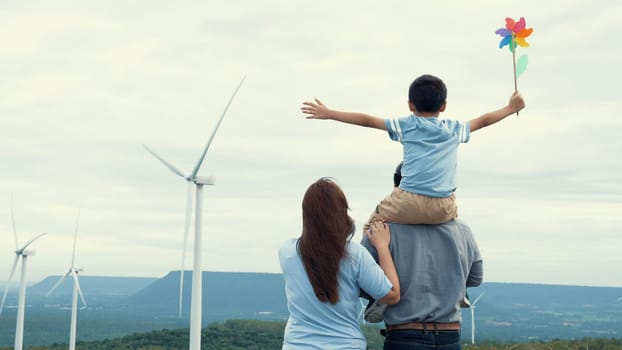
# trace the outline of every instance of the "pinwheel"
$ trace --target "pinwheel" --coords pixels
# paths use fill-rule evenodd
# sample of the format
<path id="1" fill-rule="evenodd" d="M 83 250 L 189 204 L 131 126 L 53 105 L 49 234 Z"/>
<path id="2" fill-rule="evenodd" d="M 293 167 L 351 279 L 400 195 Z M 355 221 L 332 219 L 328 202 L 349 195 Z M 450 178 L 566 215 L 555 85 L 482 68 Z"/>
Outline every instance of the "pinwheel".
<path id="1" fill-rule="evenodd" d="M 511 18 L 507 17 L 505 27 L 497 29 L 494 33 L 501 36 L 502 38 L 499 44 L 499 48 L 502 48 L 507 45 L 512 54 L 514 77 L 515 92 L 517 89 L 517 77 L 521 75 L 526 69 L 528 61 L 527 55 L 523 54 L 516 62 L 516 53 L 515 53 L 517 46 L 524 47 L 528 47 L 530 43 L 527 43 L 526 38 L 530 36 L 533 31 L 533 28 L 526 28 L 525 18 L 521 17 L 518 22 Z"/>

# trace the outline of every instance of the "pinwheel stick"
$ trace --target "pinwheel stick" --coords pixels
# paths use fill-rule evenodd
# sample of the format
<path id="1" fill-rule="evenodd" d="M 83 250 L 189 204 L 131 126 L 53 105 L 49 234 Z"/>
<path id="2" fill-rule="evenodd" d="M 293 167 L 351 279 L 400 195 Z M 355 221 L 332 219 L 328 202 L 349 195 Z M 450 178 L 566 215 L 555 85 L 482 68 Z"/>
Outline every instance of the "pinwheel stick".
<path id="1" fill-rule="evenodd" d="M 517 92 L 518 91 L 517 86 L 517 80 L 516 61 L 515 54 L 516 48 L 516 44 L 514 38 L 512 38 L 512 39 L 510 42 L 512 54 L 513 70 L 514 82 L 515 92 Z M 517 117 L 519 114 L 518 110 L 516 113 Z"/>
<path id="2" fill-rule="evenodd" d="M 516 62 L 515 53 L 516 45 L 515 45 L 513 40 L 512 39 L 511 45 L 513 46 L 512 51 L 513 70 L 514 82 L 515 92 L 517 92 L 517 79 Z"/>

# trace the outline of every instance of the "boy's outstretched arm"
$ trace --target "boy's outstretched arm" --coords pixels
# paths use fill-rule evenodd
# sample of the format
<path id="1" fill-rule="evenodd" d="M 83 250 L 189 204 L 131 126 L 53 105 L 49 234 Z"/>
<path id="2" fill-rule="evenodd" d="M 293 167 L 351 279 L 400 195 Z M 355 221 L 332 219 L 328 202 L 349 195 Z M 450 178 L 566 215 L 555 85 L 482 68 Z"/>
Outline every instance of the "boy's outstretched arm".
<path id="1" fill-rule="evenodd" d="M 480 129 L 498 122 L 502 120 L 508 116 L 515 113 L 519 111 L 525 107 L 524 101 L 522 97 L 519 92 L 514 92 L 511 96 L 508 105 L 498 110 L 486 113 L 481 116 L 476 118 L 469 121 L 470 127 L 470 131 L 473 132 Z"/>
<path id="2" fill-rule="evenodd" d="M 301 108 L 302 112 L 307 115 L 306 119 L 329 119 L 351 124 L 379 129 L 383 130 L 387 130 L 383 119 L 373 116 L 361 113 L 332 110 L 327 107 L 319 100 L 315 98 L 315 102 L 303 102 L 303 106 Z"/>

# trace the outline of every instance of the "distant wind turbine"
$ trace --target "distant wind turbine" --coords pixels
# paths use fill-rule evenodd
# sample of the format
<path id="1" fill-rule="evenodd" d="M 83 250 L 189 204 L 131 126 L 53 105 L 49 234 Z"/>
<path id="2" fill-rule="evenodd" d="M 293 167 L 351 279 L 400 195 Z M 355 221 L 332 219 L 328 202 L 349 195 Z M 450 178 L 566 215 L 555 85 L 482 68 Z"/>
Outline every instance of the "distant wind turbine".
<path id="1" fill-rule="evenodd" d="M 0 305 L 0 316 L 4 306 L 9 286 L 12 280 L 14 274 L 17 267 L 18 261 L 21 257 L 21 272 L 18 296 L 18 304 L 15 339 L 14 350 L 21 350 L 23 346 L 23 336 L 26 292 L 26 279 L 27 257 L 35 255 L 35 250 L 25 250 L 29 246 L 37 239 L 46 234 L 47 233 L 42 233 L 25 243 L 23 246 L 19 247 L 15 225 L 13 203 L 13 199 L 11 196 L 11 217 L 16 249 L 15 252 L 16 255 L 13 264 L 3 295 Z"/>
<path id="2" fill-rule="evenodd" d="M 473 303 L 469 303 L 469 307 L 471 312 L 471 343 L 475 345 L 475 306 L 478 301 L 485 293 L 485 291 L 484 291 L 475 299 Z M 465 299 L 465 300 L 468 304 L 468 300 Z"/>
<path id="3" fill-rule="evenodd" d="M 615 302 L 619 302 L 622 301 L 622 297 L 618 298 Z"/>
<path id="4" fill-rule="evenodd" d="M 190 332 L 190 350 L 199 350 L 201 346 L 201 323 L 202 301 L 202 272 L 201 263 L 202 241 L 202 234 L 201 230 L 202 222 L 201 218 L 202 212 L 202 193 L 204 185 L 214 185 L 214 180 L 211 176 L 205 177 L 197 175 L 207 152 L 220 125 L 229 107 L 245 79 L 244 77 L 240 82 L 229 100 L 216 125 L 197 163 L 191 172 L 185 171 L 177 167 L 158 155 L 145 145 L 142 146 L 174 173 L 185 179 L 188 183 L 186 203 L 186 210 L 184 232 L 184 241 L 182 249 L 182 261 L 180 273 L 179 316 L 181 318 L 182 306 L 183 282 L 185 254 L 186 248 L 192 208 L 192 185 L 195 184 L 195 223 L 194 252 L 192 282 Z"/>
<path id="5" fill-rule="evenodd" d="M 82 269 L 75 268 L 76 243 L 80 213 L 78 211 L 75 228 L 74 235 L 73 251 L 72 256 L 71 265 L 68 272 L 58 280 L 56 284 L 50 289 L 46 295 L 48 296 L 58 287 L 63 283 L 68 276 L 73 277 L 73 291 L 71 315 L 70 330 L 69 350 L 75 350 L 77 322 L 77 314 L 78 294 L 85 308 L 87 305 L 82 293 L 79 282 L 78 273 L 82 271 Z"/>

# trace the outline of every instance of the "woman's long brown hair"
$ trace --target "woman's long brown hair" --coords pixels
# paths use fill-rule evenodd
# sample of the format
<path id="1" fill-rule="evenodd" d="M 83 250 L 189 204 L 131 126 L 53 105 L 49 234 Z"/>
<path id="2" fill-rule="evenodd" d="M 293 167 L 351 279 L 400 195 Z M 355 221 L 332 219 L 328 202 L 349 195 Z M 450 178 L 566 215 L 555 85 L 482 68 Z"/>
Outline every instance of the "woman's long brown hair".
<path id="1" fill-rule="evenodd" d="M 354 234 L 354 224 L 348 213 L 349 207 L 343 191 L 329 178 L 321 178 L 310 186 L 305 193 L 302 204 L 303 218 L 303 229 L 298 245 L 298 250 L 315 294 L 320 301 L 335 304 L 339 301 L 338 284 L 338 277 L 340 262 L 346 255 L 346 242 Z"/>

